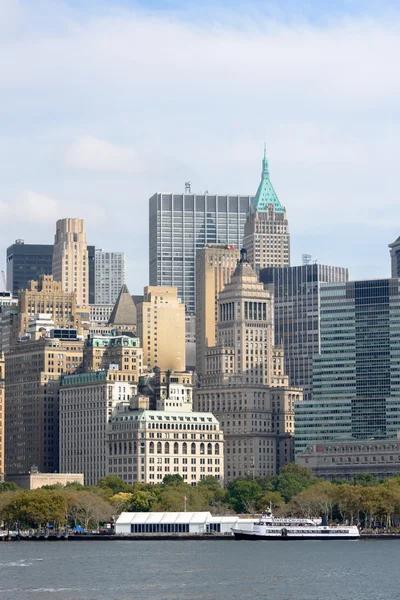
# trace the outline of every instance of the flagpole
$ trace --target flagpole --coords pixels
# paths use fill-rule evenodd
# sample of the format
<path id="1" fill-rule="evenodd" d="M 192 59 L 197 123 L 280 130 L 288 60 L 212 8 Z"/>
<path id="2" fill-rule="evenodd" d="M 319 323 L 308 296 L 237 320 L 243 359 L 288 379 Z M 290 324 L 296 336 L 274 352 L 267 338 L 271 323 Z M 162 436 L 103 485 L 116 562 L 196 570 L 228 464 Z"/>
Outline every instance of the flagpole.
<path id="1" fill-rule="evenodd" d="M 187 498 L 185 494 L 184 499 L 184 512 L 186 512 L 187 502 Z"/>

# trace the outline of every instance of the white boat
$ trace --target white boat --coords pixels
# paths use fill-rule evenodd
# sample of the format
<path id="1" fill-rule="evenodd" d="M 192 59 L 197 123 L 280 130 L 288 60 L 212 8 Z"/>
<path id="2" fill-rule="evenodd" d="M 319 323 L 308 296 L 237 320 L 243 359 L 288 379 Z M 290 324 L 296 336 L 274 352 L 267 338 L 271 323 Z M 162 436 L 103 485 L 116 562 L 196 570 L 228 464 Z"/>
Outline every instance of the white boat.
<path id="1" fill-rule="evenodd" d="M 262 514 L 261 519 L 255 523 L 251 531 L 238 528 L 231 528 L 235 538 L 243 540 L 280 540 L 284 541 L 297 540 L 355 540 L 359 538 L 360 534 L 357 526 L 350 525 L 328 525 L 325 517 L 320 524 L 311 519 L 305 518 L 274 517 L 271 511 Z"/>

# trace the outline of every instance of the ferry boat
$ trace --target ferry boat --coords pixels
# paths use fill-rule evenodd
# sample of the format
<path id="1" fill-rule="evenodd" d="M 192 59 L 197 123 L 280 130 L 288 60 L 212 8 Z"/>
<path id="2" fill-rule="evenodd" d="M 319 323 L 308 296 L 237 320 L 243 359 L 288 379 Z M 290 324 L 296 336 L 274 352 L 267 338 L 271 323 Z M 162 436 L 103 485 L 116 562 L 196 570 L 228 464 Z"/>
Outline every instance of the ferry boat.
<path id="1" fill-rule="evenodd" d="M 245 540 L 280 540 L 284 541 L 295 540 L 355 540 L 359 538 L 360 534 L 357 526 L 341 525 L 328 525 L 326 520 L 323 516 L 321 524 L 311 519 L 302 518 L 274 517 L 271 511 L 262 514 L 261 519 L 254 524 L 252 531 L 235 528 L 231 528 L 236 539 Z"/>

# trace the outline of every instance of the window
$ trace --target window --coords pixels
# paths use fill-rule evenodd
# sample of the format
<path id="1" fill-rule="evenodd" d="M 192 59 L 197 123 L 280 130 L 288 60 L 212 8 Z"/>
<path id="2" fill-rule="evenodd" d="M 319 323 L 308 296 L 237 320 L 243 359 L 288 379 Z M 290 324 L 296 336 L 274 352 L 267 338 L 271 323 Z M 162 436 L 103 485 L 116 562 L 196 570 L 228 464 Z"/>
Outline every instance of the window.
<path id="1" fill-rule="evenodd" d="M 162 446 L 161 442 L 158 442 L 157 445 L 157 454 L 161 454 L 162 452 Z"/>
<path id="2" fill-rule="evenodd" d="M 187 444 L 185 441 L 182 445 L 182 452 L 183 454 L 187 454 Z"/>
<path id="3" fill-rule="evenodd" d="M 174 445 L 174 454 L 178 454 L 179 452 L 179 447 L 177 442 L 175 442 Z"/>
<path id="4" fill-rule="evenodd" d="M 165 454 L 169 454 L 170 452 L 170 447 L 169 442 L 166 442 L 165 445 Z"/>
<path id="5" fill-rule="evenodd" d="M 196 454 L 196 444 L 193 442 L 191 445 L 191 454 Z"/>

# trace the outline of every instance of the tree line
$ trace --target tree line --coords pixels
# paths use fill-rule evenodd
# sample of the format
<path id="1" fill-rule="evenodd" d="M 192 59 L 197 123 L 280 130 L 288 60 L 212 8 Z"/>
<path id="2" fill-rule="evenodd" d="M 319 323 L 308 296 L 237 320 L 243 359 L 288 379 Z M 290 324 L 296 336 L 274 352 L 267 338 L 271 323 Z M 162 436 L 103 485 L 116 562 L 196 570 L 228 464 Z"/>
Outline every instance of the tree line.
<path id="1" fill-rule="evenodd" d="M 291 463 L 283 468 L 279 475 L 273 477 L 237 478 L 222 489 L 218 480 L 208 476 L 193 487 L 185 483 L 179 475 L 167 475 L 161 484 L 154 485 L 137 483 L 130 486 L 116 476 L 112 475 L 102 478 L 96 486 L 84 486 L 77 483 L 49 486 L 29 491 L 20 489 L 14 484 L 6 482 L 0 483 L 0 523 L 11 529 L 42 528 L 50 525 L 59 529 L 67 527 L 98 530 L 101 524 L 115 521 L 120 512 L 183 511 L 185 504 L 188 511 L 209 511 L 213 514 L 257 514 L 272 506 L 275 514 L 291 516 L 315 517 L 325 515 L 333 522 L 357 523 L 367 528 L 376 527 L 397 527 L 400 523 L 400 476 L 382 480 L 370 475 L 357 475 L 352 482 L 337 480 L 330 482 L 313 477 L 311 470 Z"/>

